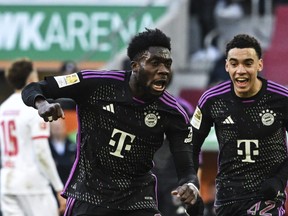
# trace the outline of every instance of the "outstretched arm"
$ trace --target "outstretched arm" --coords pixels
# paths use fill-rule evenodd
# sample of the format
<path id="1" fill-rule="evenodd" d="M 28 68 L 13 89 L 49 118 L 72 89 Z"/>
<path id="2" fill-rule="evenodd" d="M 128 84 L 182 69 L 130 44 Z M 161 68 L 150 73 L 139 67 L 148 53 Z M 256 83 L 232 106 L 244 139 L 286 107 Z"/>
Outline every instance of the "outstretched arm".
<path id="1" fill-rule="evenodd" d="M 38 113 L 46 122 L 49 121 L 57 120 L 59 118 L 64 118 L 64 113 L 59 103 L 49 103 L 46 99 L 47 96 L 52 98 L 47 87 L 47 83 L 46 81 L 42 81 L 37 83 L 32 83 L 28 85 L 23 89 L 22 94 L 22 99 L 24 103 L 28 106 L 35 107 L 38 111 Z"/>

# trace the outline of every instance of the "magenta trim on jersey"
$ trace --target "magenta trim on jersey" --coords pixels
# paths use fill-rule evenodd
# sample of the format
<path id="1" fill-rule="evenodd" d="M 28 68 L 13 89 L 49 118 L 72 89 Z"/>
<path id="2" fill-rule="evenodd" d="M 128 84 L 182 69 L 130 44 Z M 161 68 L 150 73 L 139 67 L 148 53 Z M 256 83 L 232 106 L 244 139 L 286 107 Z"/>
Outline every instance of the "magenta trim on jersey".
<path id="1" fill-rule="evenodd" d="M 122 72 L 110 71 L 101 71 L 97 72 L 93 71 L 85 71 L 87 72 L 82 72 L 83 75 L 114 75 L 124 77 L 125 75 L 126 74 Z"/>
<path id="2" fill-rule="evenodd" d="M 64 214 L 64 216 L 68 216 L 69 207 L 71 202 L 72 198 L 68 197 L 66 202 L 66 206 Z"/>
<path id="3" fill-rule="evenodd" d="M 176 99 L 167 92 L 164 92 L 163 96 L 162 97 L 167 100 L 171 102 L 170 103 L 172 107 L 177 109 L 183 116 L 185 120 L 186 123 L 190 122 L 190 120 L 187 113 L 182 106 L 178 103 Z M 163 102 L 165 103 L 164 100 Z"/>
<path id="4" fill-rule="evenodd" d="M 106 73 L 111 73 L 109 72 L 114 73 L 126 73 L 126 71 L 122 70 L 113 71 L 103 70 L 81 70 L 81 73 L 99 73 L 97 74 Z"/>
<path id="5" fill-rule="evenodd" d="M 76 169 L 76 167 L 79 161 L 80 153 L 80 142 L 81 138 L 80 127 L 81 129 L 80 124 L 78 112 L 78 106 L 76 106 L 77 120 L 78 124 L 77 137 L 77 146 L 76 157 L 72 168 L 69 175 L 68 180 L 67 180 L 64 188 L 63 193 L 67 190 L 67 188 L 71 180 Z"/>
<path id="6" fill-rule="evenodd" d="M 174 98 L 166 92 L 164 92 L 164 94 L 159 98 L 162 102 L 171 107 L 178 110 L 183 116 L 185 120 L 185 121 L 187 124 L 190 120 L 186 112 L 178 103 L 175 98 Z M 169 97 L 171 98 L 168 98 Z"/>
<path id="7" fill-rule="evenodd" d="M 131 98 L 137 102 L 142 103 L 140 104 L 145 104 L 145 101 L 143 101 L 139 99 L 135 98 L 137 97 L 133 97 Z"/>
<path id="8" fill-rule="evenodd" d="M 243 100 L 242 103 L 250 103 L 255 102 L 255 100 Z"/>
<path id="9" fill-rule="evenodd" d="M 167 92 L 164 92 L 163 96 L 165 95 L 167 98 L 169 100 L 174 103 L 175 103 L 176 106 L 178 111 L 180 111 L 184 117 L 188 122 L 186 123 L 190 122 L 190 119 L 186 111 L 172 95 Z"/>
<path id="10" fill-rule="evenodd" d="M 287 97 L 288 95 L 288 94 L 286 94 L 282 92 L 271 88 L 267 88 L 267 90 L 273 92 Z"/>
<path id="11" fill-rule="evenodd" d="M 223 87 L 224 85 L 224 87 L 227 86 L 228 83 L 230 86 L 231 82 L 232 81 L 227 81 L 225 82 L 220 84 L 213 87 L 212 87 L 203 93 L 200 98 L 199 101 L 199 103 L 201 99 L 211 92 L 218 89 Z"/>
<path id="12" fill-rule="evenodd" d="M 276 86 L 286 91 L 288 91 L 288 88 L 287 88 L 284 86 L 278 83 L 274 82 L 270 80 L 267 80 L 268 85 L 275 86 Z"/>
<path id="13" fill-rule="evenodd" d="M 125 75 L 124 71 L 98 71 L 84 70 L 86 71 L 81 71 L 83 78 L 83 79 L 98 78 L 110 78 L 119 80 L 123 81 L 125 79 Z"/>
<path id="14" fill-rule="evenodd" d="M 267 90 L 273 92 L 287 97 L 288 95 L 288 89 L 285 87 L 272 81 L 268 81 L 268 83 Z"/>
<path id="15" fill-rule="evenodd" d="M 71 215 L 73 208 L 74 204 L 76 200 L 73 198 L 68 197 L 67 200 L 66 208 L 64 214 L 64 216 L 71 216 L 72 214 Z"/>
<path id="16" fill-rule="evenodd" d="M 226 93 L 230 91 L 231 91 L 230 86 L 230 81 L 228 81 L 220 85 L 214 87 L 206 91 L 200 98 L 198 103 L 200 108 L 204 107 L 203 106 L 209 98 Z"/>
<path id="17" fill-rule="evenodd" d="M 108 76 L 110 75 L 87 75 L 83 76 L 83 79 L 99 78 L 110 78 L 122 81 L 124 81 L 124 77 L 122 78 L 123 77 L 119 77 L 112 75 Z"/>

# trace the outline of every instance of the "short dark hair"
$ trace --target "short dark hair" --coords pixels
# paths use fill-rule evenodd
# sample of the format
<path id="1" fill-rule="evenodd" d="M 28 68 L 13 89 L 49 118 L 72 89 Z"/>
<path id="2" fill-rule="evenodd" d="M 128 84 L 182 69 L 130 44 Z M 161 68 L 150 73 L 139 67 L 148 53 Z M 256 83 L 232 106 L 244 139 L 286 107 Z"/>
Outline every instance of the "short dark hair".
<path id="1" fill-rule="evenodd" d="M 21 89 L 24 87 L 25 87 L 28 76 L 30 75 L 33 70 L 33 65 L 32 61 L 26 58 L 22 58 L 24 59 L 21 59 L 14 61 L 11 65 L 5 72 L 5 76 L 10 85 L 15 89 Z"/>
<path id="2" fill-rule="evenodd" d="M 239 34 L 235 36 L 234 37 L 231 41 L 227 43 L 226 48 L 226 57 L 228 56 L 228 52 L 232 49 L 235 48 L 253 48 L 256 52 L 257 55 L 260 60 L 262 56 L 262 51 L 261 46 L 257 39 L 252 36 L 245 34 Z"/>
<path id="3" fill-rule="evenodd" d="M 160 47 L 164 47 L 171 51 L 171 41 L 170 37 L 166 36 L 162 31 L 156 28 L 157 29 L 150 29 L 146 28 L 146 31 L 139 33 L 135 36 L 132 39 L 128 46 L 127 50 L 127 54 L 131 61 L 136 59 L 141 54 L 145 51 L 149 49 L 149 47 L 156 46 Z"/>

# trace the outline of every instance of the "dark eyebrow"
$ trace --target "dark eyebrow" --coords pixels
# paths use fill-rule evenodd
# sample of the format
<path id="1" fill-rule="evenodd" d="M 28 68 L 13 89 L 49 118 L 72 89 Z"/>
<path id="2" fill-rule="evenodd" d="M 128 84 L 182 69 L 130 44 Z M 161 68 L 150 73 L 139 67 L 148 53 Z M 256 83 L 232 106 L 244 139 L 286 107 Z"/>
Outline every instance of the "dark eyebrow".
<path id="1" fill-rule="evenodd" d="M 160 56 L 153 56 L 150 60 L 150 61 L 154 60 L 163 61 L 168 62 L 166 61 L 171 61 L 172 63 L 172 58 L 164 58 Z"/>
<path id="2" fill-rule="evenodd" d="M 250 58 L 246 58 L 248 59 L 244 59 L 244 62 L 250 61 L 254 61 L 254 59 Z M 239 60 L 235 58 L 231 58 L 227 61 L 237 61 L 238 63 Z"/>

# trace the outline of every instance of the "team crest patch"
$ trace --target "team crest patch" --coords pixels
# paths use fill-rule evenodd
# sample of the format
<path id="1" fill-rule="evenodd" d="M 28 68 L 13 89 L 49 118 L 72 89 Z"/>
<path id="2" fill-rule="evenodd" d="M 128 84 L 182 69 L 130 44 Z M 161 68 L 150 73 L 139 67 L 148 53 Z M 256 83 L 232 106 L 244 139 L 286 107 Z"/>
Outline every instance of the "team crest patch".
<path id="1" fill-rule="evenodd" d="M 80 82 L 80 80 L 77 74 L 78 73 L 75 73 L 71 74 L 62 76 L 58 76 L 54 77 L 59 87 L 60 88 L 72 85 Z"/>
<path id="2" fill-rule="evenodd" d="M 159 113 L 155 112 L 149 113 L 145 112 L 144 114 L 145 116 L 145 120 L 144 118 L 145 123 L 148 127 L 152 127 L 156 126 L 158 119 L 160 119 Z"/>
<path id="3" fill-rule="evenodd" d="M 259 114 L 261 118 L 261 120 L 263 124 L 263 125 L 268 126 L 272 125 L 274 123 L 276 114 L 271 110 L 267 109 L 268 110 L 264 110 Z"/>

